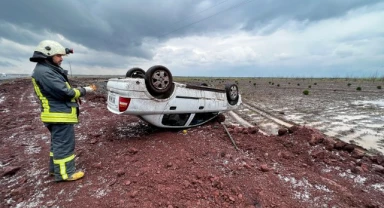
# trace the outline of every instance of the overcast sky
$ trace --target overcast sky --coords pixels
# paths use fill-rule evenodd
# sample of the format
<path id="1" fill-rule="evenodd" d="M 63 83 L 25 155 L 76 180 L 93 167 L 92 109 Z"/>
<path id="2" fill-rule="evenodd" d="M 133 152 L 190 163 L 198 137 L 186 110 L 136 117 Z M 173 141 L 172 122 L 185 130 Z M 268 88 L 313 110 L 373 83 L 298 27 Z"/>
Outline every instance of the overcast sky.
<path id="1" fill-rule="evenodd" d="M 62 67 L 77 74 L 124 75 L 129 68 L 139 67 L 145 70 L 154 65 L 165 65 L 175 76 L 203 76 L 264 77 L 268 76 L 283 77 L 384 77 L 384 1 L 374 0 L 113 0 L 59 0 L 55 1 L 41 0 L 2 0 L 0 4 L 0 72 L 30 74 L 35 66 L 29 59 L 39 42 L 46 39 L 58 41 L 65 47 L 73 48 L 75 53 L 64 58 Z"/>

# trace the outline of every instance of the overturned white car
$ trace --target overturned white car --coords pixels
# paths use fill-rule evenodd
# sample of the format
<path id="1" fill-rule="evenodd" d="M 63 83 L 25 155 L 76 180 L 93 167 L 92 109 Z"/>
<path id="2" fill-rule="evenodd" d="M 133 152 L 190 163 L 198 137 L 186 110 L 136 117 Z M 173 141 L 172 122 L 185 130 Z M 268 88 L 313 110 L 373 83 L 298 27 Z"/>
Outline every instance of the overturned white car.
<path id="1" fill-rule="evenodd" d="M 138 116 L 143 120 L 155 126 L 165 128 L 187 128 L 197 126 L 207 122 L 211 120 L 223 112 L 235 109 L 241 104 L 241 94 L 240 96 L 237 84 L 227 84 L 224 89 L 217 89 L 201 85 L 201 86 L 173 82 L 173 78 L 171 72 L 164 66 L 157 65 L 149 68 L 146 73 L 143 69 L 137 68 L 133 68 L 128 71 L 125 78 L 115 78 L 109 79 L 107 84 L 108 96 L 107 106 L 108 110 L 116 114 L 129 114 Z"/>

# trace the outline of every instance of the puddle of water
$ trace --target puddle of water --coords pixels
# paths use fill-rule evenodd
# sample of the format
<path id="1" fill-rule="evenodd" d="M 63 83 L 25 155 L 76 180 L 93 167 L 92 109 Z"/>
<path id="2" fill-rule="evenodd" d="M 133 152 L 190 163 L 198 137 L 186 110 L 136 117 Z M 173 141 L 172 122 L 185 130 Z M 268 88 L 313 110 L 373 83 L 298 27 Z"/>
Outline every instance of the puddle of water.
<path id="1" fill-rule="evenodd" d="M 324 123 L 322 122 L 309 122 L 308 124 L 309 126 L 318 127 L 323 126 Z"/>
<path id="2" fill-rule="evenodd" d="M 364 115 L 338 115 L 331 118 L 324 122 L 321 117 L 316 119 L 320 119 L 323 121 L 315 121 L 309 122 L 300 115 L 294 114 L 285 117 L 294 121 L 299 124 L 303 125 L 304 124 L 318 129 L 328 136 L 338 138 L 346 142 L 355 141 L 359 145 L 367 149 L 375 149 L 384 153 L 384 148 L 378 145 L 378 141 L 384 138 L 384 131 L 376 130 L 379 128 L 384 128 L 384 122 L 378 123 L 372 123 L 372 118 L 368 116 Z M 361 127 L 365 127 L 362 130 Z"/>
<path id="3" fill-rule="evenodd" d="M 361 146 L 362 146 L 368 149 L 372 148 L 377 149 L 381 149 L 383 153 L 384 152 L 382 147 L 379 146 L 377 142 L 378 141 L 383 138 L 383 135 L 379 136 L 380 135 L 366 135 L 361 137 L 364 142 L 362 142 Z"/>
<path id="4" fill-rule="evenodd" d="M 345 135 L 343 136 L 339 134 L 339 132 L 331 130 L 324 133 L 324 134 L 330 136 L 335 137 L 335 136 L 343 141 L 348 142 L 348 143 L 352 140 L 364 148 L 369 150 L 370 149 L 375 149 L 380 151 L 384 153 L 384 149 L 380 146 L 378 145 L 378 141 L 383 138 L 384 138 L 384 134 L 382 133 L 377 133 L 377 131 L 366 129 L 356 130 L 356 128 L 352 134 Z"/>
<path id="5" fill-rule="evenodd" d="M 332 122 L 329 126 L 328 128 L 332 129 L 332 131 L 340 132 L 343 131 L 348 131 L 354 128 L 355 128 L 356 125 L 352 125 L 346 124 L 342 122 Z"/>
<path id="6" fill-rule="evenodd" d="M 356 101 L 351 104 L 358 105 L 363 105 L 361 104 L 365 105 L 369 104 L 371 105 L 375 105 L 382 108 L 384 107 L 384 99 L 379 99 L 379 100 L 363 101 Z"/>
<path id="7" fill-rule="evenodd" d="M 366 127 L 371 128 L 384 128 L 384 123 L 380 124 L 366 124 Z M 383 120 L 384 122 L 384 118 L 383 116 Z"/>
<path id="8" fill-rule="evenodd" d="M 293 121 L 295 122 L 302 121 L 303 116 L 294 114 L 289 114 L 291 115 L 286 115 L 285 118 L 287 120 Z"/>
<path id="9" fill-rule="evenodd" d="M 361 115 L 338 115 L 333 118 L 333 119 L 338 120 L 342 120 L 340 121 L 346 122 L 356 120 L 361 120 L 369 118 L 369 116 Z"/>
<path id="10" fill-rule="evenodd" d="M 336 137 L 334 136 L 338 135 L 338 133 L 333 131 L 327 131 L 325 132 L 324 133 L 324 134 L 331 137 Z"/>

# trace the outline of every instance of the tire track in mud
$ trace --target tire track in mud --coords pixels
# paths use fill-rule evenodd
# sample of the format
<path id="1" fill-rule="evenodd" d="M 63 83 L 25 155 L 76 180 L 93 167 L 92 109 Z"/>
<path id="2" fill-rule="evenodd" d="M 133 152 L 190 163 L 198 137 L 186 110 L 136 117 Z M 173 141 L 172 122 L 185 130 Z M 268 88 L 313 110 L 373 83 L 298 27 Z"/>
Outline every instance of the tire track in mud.
<path id="1" fill-rule="evenodd" d="M 253 125 L 247 121 L 245 120 L 240 116 L 236 113 L 232 111 L 229 111 L 228 113 L 230 117 L 236 120 L 237 122 L 246 127 L 254 127 L 254 125 Z M 264 135 L 268 135 L 267 133 L 260 129 L 259 128 L 259 132 L 263 134 Z"/>
<path id="2" fill-rule="evenodd" d="M 227 119 L 227 123 L 238 123 L 245 127 L 250 127 L 257 126 L 262 134 L 267 135 L 277 135 L 279 128 L 289 128 L 296 124 L 286 121 L 285 120 L 272 115 L 272 114 L 265 110 L 248 103 L 243 103 L 238 110 L 230 111 L 225 114 L 229 116 L 229 119 Z"/>
<path id="3" fill-rule="evenodd" d="M 250 109 L 254 112 L 255 112 L 266 118 L 267 118 L 276 123 L 287 128 L 289 128 L 296 124 L 293 124 L 288 122 L 283 120 L 284 119 L 278 118 L 272 115 L 266 111 L 251 104 L 244 103 L 245 106 Z"/>

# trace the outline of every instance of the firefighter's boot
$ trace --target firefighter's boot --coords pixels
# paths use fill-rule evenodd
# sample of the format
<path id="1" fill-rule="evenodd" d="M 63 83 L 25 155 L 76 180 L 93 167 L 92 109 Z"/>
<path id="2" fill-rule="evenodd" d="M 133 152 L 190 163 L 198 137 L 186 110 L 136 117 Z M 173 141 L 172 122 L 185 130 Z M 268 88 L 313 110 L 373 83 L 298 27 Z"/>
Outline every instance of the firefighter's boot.
<path id="1" fill-rule="evenodd" d="M 64 180 L 67 181 L 73 181 L 83 178 L 84 174 L 85 173 L 81 171 L 77 171 L 79 172 L 76 172 L 66 179 Z"/>

